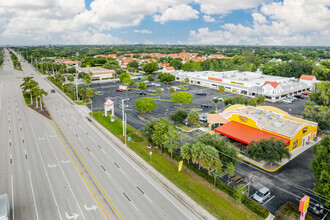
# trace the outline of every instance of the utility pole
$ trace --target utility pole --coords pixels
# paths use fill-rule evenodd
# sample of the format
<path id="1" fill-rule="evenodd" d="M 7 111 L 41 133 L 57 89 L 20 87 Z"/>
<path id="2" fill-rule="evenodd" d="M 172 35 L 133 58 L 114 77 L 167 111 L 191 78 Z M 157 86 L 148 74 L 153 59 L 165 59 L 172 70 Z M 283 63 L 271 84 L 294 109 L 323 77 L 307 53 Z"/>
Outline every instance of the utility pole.
<path id="1" fill-rule="evenodd" d="M 76 74 L 76 88 L 77 102 L 79 100 L 78 93 L 78 74 Z"/>
<path id="2" fill-rule="evenodd" d="M 248 196 L 249 198 L 249 194 L 250 186 L 253 180 L 253 176 L 250 174 L 249 173 L 249 177 L 248 188 Z"/>
<path id="3" fill-rule="evenodd" d="M 125 121 L 125 118 L 124 113 L 125 115 L 124 110 L 124 100 L 122 100 L 122 116 L 123 130 L 123 136 L 125 136 L 125 123 L 124 125 Z"/>
<path id="4" fill-rule="evenodd" d="M 127 125 L 127 116 L 125 112 L 125 137 L 124 135 L 125 139 L 125 146 L 127 146 L 127 127 L 126 129 Z"/>

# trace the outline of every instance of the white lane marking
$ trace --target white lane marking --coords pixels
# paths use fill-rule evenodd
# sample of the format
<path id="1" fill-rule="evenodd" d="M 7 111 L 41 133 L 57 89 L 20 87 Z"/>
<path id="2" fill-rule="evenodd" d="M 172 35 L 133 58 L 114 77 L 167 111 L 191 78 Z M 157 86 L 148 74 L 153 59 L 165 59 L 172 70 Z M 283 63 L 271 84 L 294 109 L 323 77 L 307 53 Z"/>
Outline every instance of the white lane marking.
<path id="1" fill-rule="evenodd" d="M 38 140 L 45 140 L 45 138 L 44 137 L 40 138 L 42 137 L 38 137 Z"/>
<path id="2" fill-rule="evenodd" d="M 97 206 L 93 205 L 90 206 L 92 207 L 88 207 L 85 203 L 84 207 L 87 211 L 91 211 L 91 210 L 95 211 L 97 208 Z"/>
<path id="3" fill-rule="evenodd" d="M 15 219 L 14 214 L 15 209 L 14 202 L 14 188 L 13 175 L 11 175 L 11 182 L 12 196 L 12 219 L 14 220 Z"/>
<path id="4" fill-rule="evenodd" d="M 274 194 L 269 200 L 262 204 L 263 205 L 265 205 L 276 196 Z"/>
<path id="5" fill-rule="evenodd" d="M 46 177 L 50 187 L 54 201 L 59 215 L 60 219 L 62 219 L 62 217 L 60 213 L 59 207 L 57 203 L 53 189 L 47 172 L 44 162 L 43 157 L 42 157 L 38 143 L 36 140 L 36 138 L 34 130 L 32 126 L 31 121 L 30 123 L 31 129 L 35 140 L 38 152 L 44 169 Z"/>
<path id="6" fill-rule="evenodd" d="M 144 194 L 147 199 L 148 199 L 150 203 L 153 203 L 151 199 L 146 195 Z"/>
<path id="7" fill-rule="evenodd" d="M 34 204 L 36 215 L 37 220 L 39 220 L 37 208 L 35 197 L 33 187 L 32 181 L 31 177 L 30 170 L 28 170 L 28 173 L 31 187 L 32 193 Z"/>
<path id="8" fill-rule="evenodd" d="M 107 143 L 125 160 L 141 175 L 156 189 L 175 207 L 187 217 L 190 219 L 191 217 L 187 214 L 180 208 L 166 195 L 156 186 L 140 171 L 124 156 L 126 156 L 128 157 L 125 153 L 118 149 L 114 146 L 116 144 L 110 144 L 111 142 L 109 144 L 109 138 L 108 140 L 104 137 L 103 133 L 95 128 L 94 129 L 94 125 L 89 126 L 89 124 L 86 125 L 90 127 L 95 131 L 95 133 L 99 134 L 106 143 Z M 106 154 L 107 154 L 104 150 L 103 152 Z M 181 204 L 183 203 L 178 202 Z M 152 178 L 151 175 L 150 177 Z"/>
<path id="9" fill-rule="evenodd" d="M 68 160 L 64 161 L 65 160 L 61 160 L 63 164 L 70 163 L 72 161 Z"/>
<path id="10" fill-rule="evenodd" d="M 86 219 L 83 212 L 82 211 L 82 210 L 74 193 L 68 180 L 57 157 L 57 155 L 56 155 L 52 145 L 47 136 L 47 133 L 45 132 L 46 137 L 47 141 L 51 147 L 51 149 L 57 162 L 64 177 L 67 184 L 68 185 L 71 192 L 78 207 L 78 208 L 80 211 L 82 215 L 83 219 L 87 220 Z"/>
<path id="11" fill-rule="evenodd" d="M 137 207 L 135 206 L 133 202 L 131 202 L 132 206 L 138 211 L 139 211 Z"/>
<path id="12" fill-rule="evenodd" d="M 66 212 L 65 211 L 66 218 L 69 219 L 77 219 L 79 216 L 79 214 L 75 213 L 72 214 L 74 215 L 70 215 Z"/>
<path id="13" fill-rule="evenodd" d="M 57 166 L 56 164 L 48 164 L 49 169 L 50 168 L 53 168 Z"/>
<path id="14" fill-rule="evenodd" d="M 55 135 L 49 135 L 50 138 L 55 138 L 57 136 Z"/>

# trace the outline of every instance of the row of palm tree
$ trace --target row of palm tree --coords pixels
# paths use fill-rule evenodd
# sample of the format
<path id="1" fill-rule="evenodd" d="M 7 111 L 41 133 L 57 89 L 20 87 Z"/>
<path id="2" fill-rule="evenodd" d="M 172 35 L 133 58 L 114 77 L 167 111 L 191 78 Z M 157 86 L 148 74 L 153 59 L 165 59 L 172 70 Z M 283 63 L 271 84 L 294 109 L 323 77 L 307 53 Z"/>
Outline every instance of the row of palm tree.
<path id="1" fill-rule="evenodd" d="M 22 89 L 24 94 L 27 93 L 29 93 L 30 94 L 31 104 L 33 104 L 33 98 L 35 98 L 36 102 L 36 106 L 38 109 L 38 101 L 40 101 L 40 107 L 43 111 L 42 98 L 43 95 L 47 96 L 48 94 L 47 92 L 40 88 L 38 82 L 37 83 L 34 79 L 33 81 L 33 77 L 28 76 L 23 78 L 23 82 L 20 86 Z"/>
<path id="2" fill-rule="evenodd" d="M 223 165 L 223 164 L 219 158 L 219 154 L 218 150 L 213 147 L 209 145 L 205 145 L 204 143 L 198 141 L 192 144 L 187 143 L 183 145 L 180 149 L 182 158 L 187 160 L 188 164 L 191 160 L 193 164 L 198 164 L 200 170 L 201 166 L 202 167 L 208 171 L 209 175 L 212 175 L 214 178 L 214 187 L 215 185 L 217 177 L 221 177 L 227 174 L 228 174 L 228 179 L 235 174 L 234 173 L 235 168 L 232 163 L 228 163 L 226 167 L 226 169 Z"/>

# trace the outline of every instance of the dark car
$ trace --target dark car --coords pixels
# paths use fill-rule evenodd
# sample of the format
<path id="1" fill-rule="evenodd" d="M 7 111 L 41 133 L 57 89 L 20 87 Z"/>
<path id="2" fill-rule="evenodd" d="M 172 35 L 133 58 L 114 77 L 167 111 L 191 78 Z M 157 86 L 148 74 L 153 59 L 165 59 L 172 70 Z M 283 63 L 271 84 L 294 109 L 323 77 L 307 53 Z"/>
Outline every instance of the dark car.
<path id="1" fill-rule="evenodd" d="M 207 94 L 202 92 L 198 92 L 198 93 L 195 94 L 201 96 L 206 96 Z"/>
<path id="2" fill-rule="evenodd" d="M 137 94 L 141 95 L 145 95 L 147 94 L 143 91 L 141 91 Z"/>
<path id="3" fill-rule="evenodd" d="M 301 99 L 304 99 L 304 95 L 295 95 L 294 97 Z"/>
<path id="4" fill-rule="evenodd" d="M 212 108 L 212 106 L 208 104 L 202 104 L 201 107 L 204 108 Z"/>
<path id="5" fill-rule="evenodd" d="M 51 93 L 55 93 L 55 89 L 51 89 Z"/>
<path id="6" fill-rule="evenodd" d="M 116 89 L 117 92 L 123 92 L 123 89 Z"/>

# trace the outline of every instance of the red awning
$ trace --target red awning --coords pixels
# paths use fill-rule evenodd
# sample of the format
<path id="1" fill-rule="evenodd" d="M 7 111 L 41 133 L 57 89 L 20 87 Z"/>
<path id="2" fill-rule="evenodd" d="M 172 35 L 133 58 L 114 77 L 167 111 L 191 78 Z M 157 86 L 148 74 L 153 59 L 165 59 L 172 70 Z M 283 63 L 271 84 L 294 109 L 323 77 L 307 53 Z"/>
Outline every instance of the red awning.
<path id="1" fill-rule="evenodd" d="M 283 138 L 279 136 L 254 128 L 234 121 L 231 121 L 227 123 L 214 129 L 214 131 L 219 133 L 236 140 L 242 143 L 249 145 L 252 141 L 256 141 L 257 142 L 261 139 L 263 138 L 268 139 L 272 137 L 274 137 L 280 140 L 283 139 L 286 144 L 289 145 L 290 141 L 289 139 Z"/>

